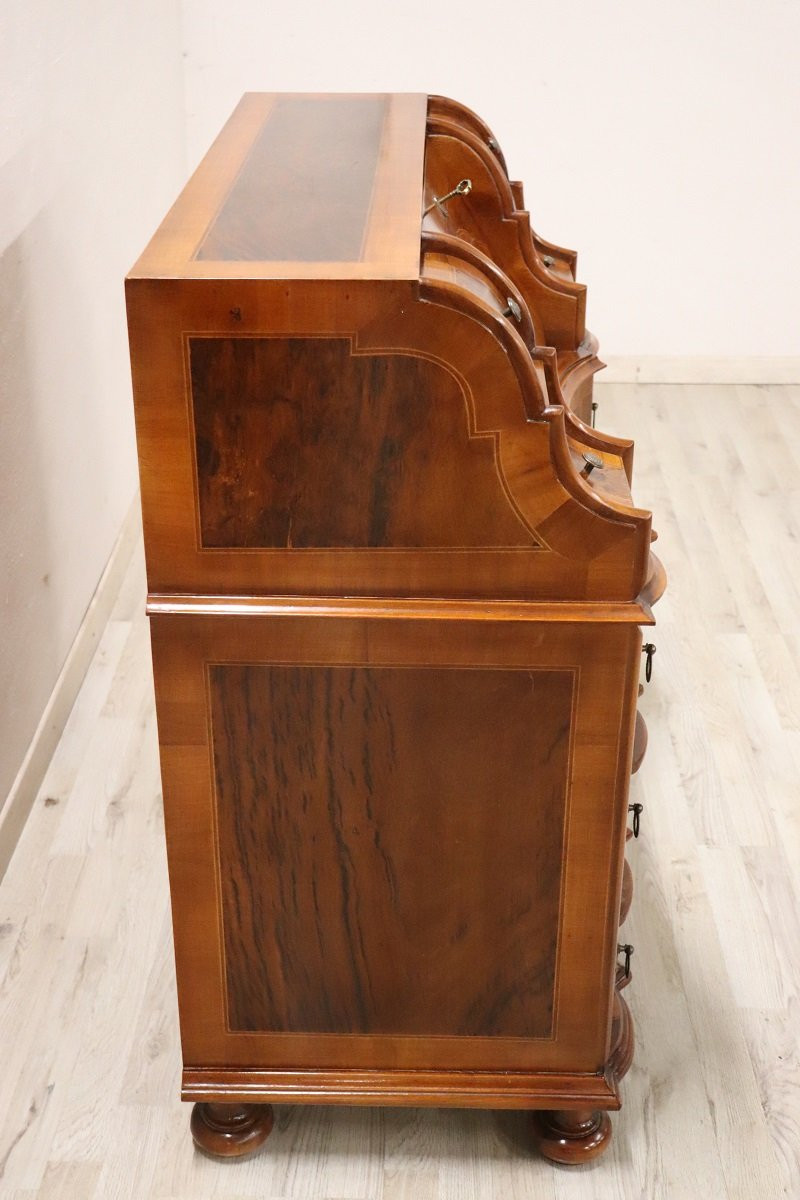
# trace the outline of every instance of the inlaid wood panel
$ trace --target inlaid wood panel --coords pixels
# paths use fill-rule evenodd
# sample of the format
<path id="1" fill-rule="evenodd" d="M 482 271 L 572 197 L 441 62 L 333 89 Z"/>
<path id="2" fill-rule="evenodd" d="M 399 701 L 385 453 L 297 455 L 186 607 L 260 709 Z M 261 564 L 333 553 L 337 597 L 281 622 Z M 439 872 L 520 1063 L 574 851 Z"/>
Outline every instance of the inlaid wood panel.
<path id="1" fill-rule="evenodd" d="M 449 547 L 536 547 L 537 541 L 511 504 L 498 471 L 494 436 L 470 436 L 470 416 L 462 389 L 451 372 L 421 356 L 392 354 L 353 354 L 349 338 L 195 337 L 189 343 L 201 545 L 208 548 Z"/>
<path id="2" fill-rule="evenodd" d="M 417 279 L 419 264 L 419 233 L 427 100 L 425 94 L 288 94 L 246 93 L 131 271 L 130 278 L 193 279 L 248 278 L 275 279 Z"/>
<path id="3" fill-rule="evenodd" d="M 534 614 L 446 613 L 443 606 L 351 602 L 343 609 L 276 601 L 267 609 L 234 611 L 189 598 L 173 612 L 152 609 L 151 631 L 171 886 L 187 900 L 174 911 L 174 931 L 187 1096 L 238 1086 L 224 1071 L 245 1070 L 258 1094 L 349 1098 L 351 1103 L 392 1095 L 392 1102 L 501 1103 L 507 1084 L 493 1073 L 518 1072 L 514 1103 L 564 1097 L 560 1072 L 572 1073 L 588 1103 L 587 1079 L 613 1107 L 617 1094 L 606 1076 L 628 786 L 641 635 L 631 624 L 558 621 L 556 610 Z M 304 1008 L 272 1022 L 261 997 L 230 987 L 250 969 L 244 953 L 232 975 L 237 940 L 256 958 L 266 957 L 278 1005 L 284 1004 L 285 972 Z M 421 1019 L 417 1030 L 380 1020 L 392 1010 L 391 987 L 421 968 L 430 994 L 411 997 Z M 420 899 L 408 909 L 394 903 L 366 809 L 367 800 L 397 877 Z M 378 997 L 363 1026 L 353 994 L 351 944 L 360 955 L 372 971 L 358 980 L 362 994 Z M 313 989 L 323 970 L 337 1018 L 354 1017 L 352 1030 L 325 1031 L 326 1004 Z M 555 929 L 556 943 L 551 1000 L 535 999 L 533 980 L 545 974 Z M 484 1006 L 490 977 L 498 999 L 516 988 L 530 1010 Z M 315 926 L 309 875 L 316 874 L 326 936 L 322 945 Z M 539 864 L 539 847 L 561 863 L 558 886 Z M 462 904 L 472 914 L 467 937 L 453 940 Z M 558 700 L 561 675 L 575 680 L 570 705 Z M 262 1005 L 248 1030 L 234 1009 Z M 369 741 L 371 793 L 364 787 L 363 747 Z M 406 931 L 417 936 L 423 960 L 406 951 Z M 330 672 L 330 730 L 326 727 L 325 673 Z M 293 872 L 300 898 L 279 917 L 277 907 L 292 900 Z M 463 1034 L 470 1019 L 495 1032 Z M 230 923 L 236 888 L 243 923 Z M 569 751 L 557 741 L 559 728 L 569 724 Z M 544 917 L 558 889 L 557 921 Z M 459 1071 L 458 1101 L 445 1074 Z M 329 804 L 331 778 L 342 811 Z M 297 948 L 291 958 L 279 948 L 290 940 Z M 342 925 L 345 897 L 351 931 Z"/>
<path id="4" fill-rule="evenodd" d="M 200 260 L 235 260 L 354 261 L 361 257 L 388 98 L 382 95 L 331 95 L 322 102 L 318 96 L 286 95 L 277 97 L 226 198 L 194 256 Z M 320 222 L 317 206 L 307 201 L 324 197 L 326 219 Z M 348 170 L 336 169 L 345 161 Z"/>
<path id="5" fill-rule="evenodd" d="M 551 1035 L 574 673 L 567 671 L 225 664 L 209 666 L 228 1016 L 231 1031 L 263 1031 L 543 1037 Z"/>

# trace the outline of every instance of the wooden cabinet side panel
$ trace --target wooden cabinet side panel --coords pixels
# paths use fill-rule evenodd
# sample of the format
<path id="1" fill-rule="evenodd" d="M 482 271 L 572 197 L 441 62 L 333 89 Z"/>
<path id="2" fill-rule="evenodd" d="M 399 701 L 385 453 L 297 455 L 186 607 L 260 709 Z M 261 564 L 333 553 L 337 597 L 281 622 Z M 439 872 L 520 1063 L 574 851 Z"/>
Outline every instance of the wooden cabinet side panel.
<path id="1" fill-rule="evenodd" d="M 189 1065 L 284 1069 L 405 1069 L 597 1072 L 607 1056 L 632 729 L 633 678 L 640 639 L 638 628 L 579 625 L 326 617 L 160 616 L 151 620 L 184 1056 Z M 475 774 L 472 826 L 462 832 L 454 813 L 422 804 L 408 829 L 396 811 L 372 809 L 383 834 L 416 882 L 431 888 L 437 873 L 412 861 L 413 839 L 420 857 L 441 857 L 452 891 L 444 907 L 444 928 L 431 896 L 406 902 L 407 934 L 418 924 L 423 938 L 405 959 L 421 972 L 424 954 L 430 957 L 431 992 L 412 1017 L 393 993 L 393 945 L 403 925 L 390 910 L 392 882 L 379 883 L 382 860 L 366 810 L 365 771 L 379 777 L 379 762 L 357 763 L 361 715 L 325 749 L 335 722 L 324 719 L 325 703 L 340 711 L 352 681 L 360 713 L 371 702 L 374 722 L 387 697 L 366 693 L 380 671 L 403 669 L 463 680 L 471 673 L 501 685 L 494 707 L 483 683 L 465 703 L 465 722 L 475 733 L 481 703 L 498 740 L 496 798 L 491 795 L 491 770 L 466 754 L 465 766 Z M 237 715 L 235 698 L 218 695 L 216 716 L 208 692 L 209 672 L 224 672 L 241 709 L 242 673 L 252 672 L 249 687 L 263 688 L 276 667 L 303 674 L 282 675 L 283 723 L 303 711 L 310 728 L 268 769 L 290 780 L 294 805 L 313 810 L 319 853 L 334 872 L 320 917 L 338 982 L 327 999 L 299 986 L 299 975 L 323 962 L 312 915 L 291 894 L 293 853 L 304 863 L 306 894 L 319 870 L 296 843 L 301 833 L 293 816 L 282 829 L 257 805 L 256 780 L 265 778 L 264 762 L 252 765 L 252 781 L 225 766 L 228 817 L 220 820 L 214 762 L 214 726 L 264 720 L 268 714 L 258 703 Z M 224 910 L 234 905 L 230 871 L 258 877 L 257 851 L 281 866 L 270 896 L 257 888 L 265 937 L 272 933 L 270 977 L 278 987 L 296 987 L 305 1010 L 289 1013 L 281 996 L 267 1018 L 284 1029 L 235 1029 L 264 1023 L 264 1000 L 244 990 L 230 1012 Z M 526 813 L 523 777 L 534 759 L 563 753 L 561 678 L 574 675 L 567 788 L 562 807 L 552 770 L 552 822 Z M 540 953 L 527 959 L 546 985 L 525 994 L 523 971 L 508 967 L 506 999 L 494 1013 L 487 999 L 498 983 L 491 971 L 525 931 L 537 940 Z M 538 879 L 533 845 L 540 834 L 551 855 L 564 821 L 550 1020 L 546 987 L 551 971 L 546 932 L 536 932 L 539 915 L 547 927 L 556 881 L 552 863 L 547 884 Z M 351 809 L 330 819 L 327 784 L 304 800 L 301 776 L 328 769 L 356 780 Z M 435 1011 L 434 998 L 447 1002 L 445 964 L 440 971 L 433 952 L 442 932 L 454 947 L 451 965 L 464 987 L 444 1018 Z M 310 668 L 336 668 L 338 683 L 318 672 L 313 686 L 332 689 L 323 704 L 286 702 L 286 688 L 312 686 Z M 537 677 L 551 682 L 552 721 L 539 740 L 533 728 Z M 477 870 L 481 883 L 458 894 L 457 848 L 441 850 L 442 836 L 464 841 L 466 870 Z M 411 744 L 415 728 L 406 684 L 394 698 L 395 718 L 407 722 L 400 741 Z M 288 972 L 275 966 L 299 930 L 305 942 Z M 481 808 L 493 804 L 510 826 L 490 842 L 492 820 Z M 347 889 L 354 877 L 370 879 L 374 894 L 357 897 Z M 256 822 L 244 835 L 247 852 L 234 851 L 238 820 Z M 366 869 L 355 863 L 358 842 L 372 836 Z M 388 754 L 389 728 L 369 743 L 377 756 Z M 249 739 L 250 753 L 265 754 L 272 734 Z M 480 908 L 476 896 L 494 881 L 499 895 Z M 531 854 L 529 897 L 520 893 L 526 854 Z M 459 911 L 471 926 L 462 933 L 465 960 L 458 961 Z M 360 1008 L 355 987 L 375 988 L 370 1005 Z M 457 728 L 453 713 L 439 718 L 440 734 Z M 528 674 L 535 698 L 527 707 L 520 690 Z M 363 945 L 353 916 L 368 902 L 363 924 Z M 240 928 L 246 951 L 236 970 L 249 971 L 246 929 Z M 282 909 L 288 922 L 285 938 L 279 927 Z M 353 973 L 353 952 L 365 955 Z M 528 729 L 535 749 L 522 747 Z M 351 820 L 344 841 L 342 820 Z"/>
<path id="2" fill-rule="evenodd" d="M 648 514 L 608 505 L 578 481 L 565 444 L 557 456 L 551 422 L 527 420 L 517 375 L 492 332 L 468 315 L 419 298 L 413 285 L 354 282 L 346 288 L 328 281 L 286 284 L 254 280 L 180 280 L 129 280 L 128 307 L 142 501 L 149 588 L 154 593 L 417 596 L 525 599 L 636 600 L 644 577 L 649 540 Z M 268 415 L 271 438 L 280 435 L 272 419 L 297 421 L 298 397 L 280 413 L 265 414 L 258 396 L 245 415 L 255 431 L 233 449 L 246 455 L 235 481 L 236 504 L 223 501 L 231 467 L 214 458 L 226 438 L 207 434 L 216 404 L 205 405 L 199 443 L 193 421 L 190 343 L 203 339 L 259 343 L 271 338 L 319 341 L 350 340 L 354 358 L 364 356 L 375 372 L 394 370 L 401 385 L 384 413 L 368 385 L 358 419 L 376 422 L 359 465 L 328 480 L 328 496 L 334 484 L 380 488 L 345 529 L 322 529 L 322 543 L 305 528 L 305 543 L 296 546 L 286 504 L 274 530 L 269 480 L 260 480 L 254 452 Z M 397 425 L 412 376 L 428 389 L 429 413 L 423 412 L 424 435 L 411 421 Z M 298 443 L 299 426 L 283 448 L 262 465 L 277 473 L 284 501 L 293 470 L 290 451 Z M 252 527 L 236 529 L 240 496 L 254 481 L 264 498 Z M 317 383 L 307 390 L 303 453 L 309 416 L 320 403 Z M 207 491 L 203 515 L 197 487 L 198 448 Z M 385 525 L 381 485 L 392 504 Z M 224 423 L 228 405 L 216 403 L 217 420 Z M 358 439 L 343 449 L 349 463 Z M 240 374 L 236 387 L 247 387 L 247 374 Z"/>

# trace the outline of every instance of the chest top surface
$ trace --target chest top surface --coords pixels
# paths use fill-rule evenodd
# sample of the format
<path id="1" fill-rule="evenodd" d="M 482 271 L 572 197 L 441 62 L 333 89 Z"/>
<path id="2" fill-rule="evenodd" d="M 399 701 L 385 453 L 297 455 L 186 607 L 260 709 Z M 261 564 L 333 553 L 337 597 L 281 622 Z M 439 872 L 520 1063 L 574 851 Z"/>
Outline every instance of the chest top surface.
<path id="1" fill-rule="evenodd" d="M 131 272 L 132 277 L 338 278 L 417 279 L 419 266 L 427 96 L 423 94 L 283 94 L 247 93 L 238 106 Z"/>
<path id="2" fill-rule="evenodd" d="M 650 575 L 650 513 L 634 508 L 629 490 L 631 443 L 601 435 L 579 422 L 563 400 L 558 350 L 544 342 L 536 289 L 523 293 L 512 279 L 533 280 L 522 253 L 534 254 L 532 235 L 488 134 L 446 100 L 421 94 L 246 94 L 129 275 L 126 287 L 149 585 L 152 594 L 346 596 L 623 603 L 625 620 L 650 620 L 637 601 Z M 569 286 L 553 277 L 548 296 Z"/>

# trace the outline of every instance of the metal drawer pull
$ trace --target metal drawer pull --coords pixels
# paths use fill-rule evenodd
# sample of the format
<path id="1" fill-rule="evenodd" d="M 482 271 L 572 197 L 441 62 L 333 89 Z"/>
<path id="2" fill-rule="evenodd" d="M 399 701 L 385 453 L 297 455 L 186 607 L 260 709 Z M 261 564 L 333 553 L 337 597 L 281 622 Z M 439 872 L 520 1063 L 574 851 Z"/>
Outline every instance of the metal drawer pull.
<path id="1" fill-rule="evenodd" d="M 591 451 L 587 451 L 582 454 L 585 464 L 586 464 L 580 473 L 584 477 L 588 477 L 594 469 L 601 468 L 604 466 L 604 461 L 601 456 Z"/>
<path id="2" fill-rule="evenodd" d="M 633 814 L 632 829 L 634 838 L 638 838 L 640 831 L 640 817 L 643 810 L 643 805 L 637 802 L 627 808 Z"/>
<path id="3" fill-rule="evenodd" d="M 503 311 L 503 317 L 513 317 L 517 323 L 520 323 L 522 318 L 522 312 L 519 304 L 511 297 L 507 297 L 507 306 Z"/>
<path id="4" fill-rule="evenodd" d="M 596 415 L 599 405 L 597 401 L 592 401 L 591 408 L 591 413 L 590 424 L 592 428 L 596 428 Z"/>
<path id="5" fill-rule="evenodd" d="M 624 972 L 626 980 L 630 978 L 630 966 L 631 958 L 634 952 L 634 947 L 630 944 L 618 944 L 617 949 L 618 954 L 624 953 Z"/>
<path id="6" fill-rule="evenodd" d="M 645 643 L 641 651 L 646 655 L 645 676 L 646 682 L 650 683 L 652 675 L 652 663 L 653 657 L 656 651 L 656 646 L 652 643 Z"/>

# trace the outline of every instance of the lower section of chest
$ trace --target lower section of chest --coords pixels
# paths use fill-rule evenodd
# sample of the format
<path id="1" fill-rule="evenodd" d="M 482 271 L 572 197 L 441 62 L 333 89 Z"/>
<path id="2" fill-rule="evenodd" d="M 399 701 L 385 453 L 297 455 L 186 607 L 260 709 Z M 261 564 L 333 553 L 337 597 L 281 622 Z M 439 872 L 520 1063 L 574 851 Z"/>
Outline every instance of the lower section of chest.
<path id="1" fill-rule="evenodd" d="M 292 1085 L 299 1099 L 308 1091 L 342 1097 L 357 1078 L 409 1093 L 409 1080 L 455 1072 L 494 1095 L 497 1072 L 507 1072 L 509 1096 L 521 1085 L 530 1104 L 566 1075 L 587 1089 L 602 1088 L 609 1047 L 639 632 L 631 626 L 303 615 L 180 615 L 154 616 L 152 634 L 186 1079 L 210 1080 L 224 1071 L 244 1072 L 259 1095 Z"/>

